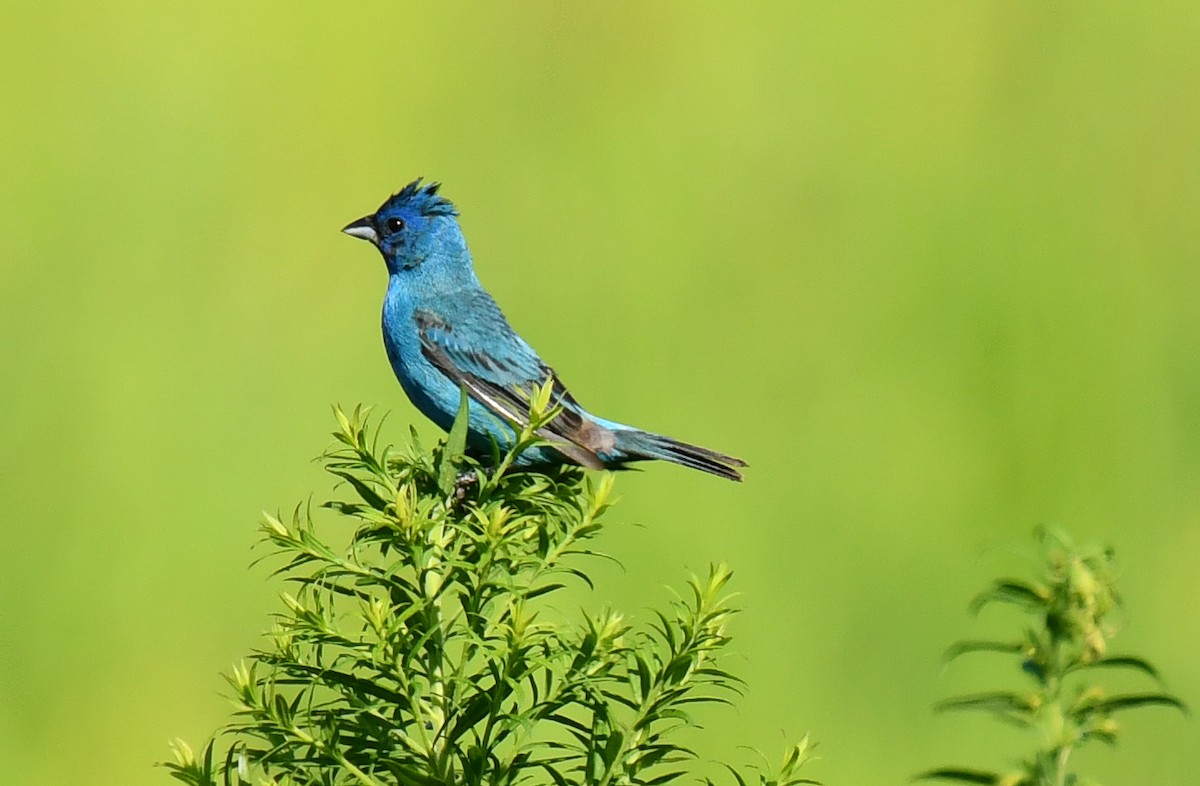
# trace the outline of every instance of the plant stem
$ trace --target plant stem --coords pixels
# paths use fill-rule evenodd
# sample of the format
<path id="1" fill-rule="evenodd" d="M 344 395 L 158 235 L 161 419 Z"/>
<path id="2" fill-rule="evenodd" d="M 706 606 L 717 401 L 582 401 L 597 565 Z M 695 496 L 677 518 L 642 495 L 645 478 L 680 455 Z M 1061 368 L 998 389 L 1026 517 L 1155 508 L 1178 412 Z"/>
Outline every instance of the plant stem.
<path id="1" fill-rule="evenodd" d="M 432 638 L 433 648 L 427 659 L 427 669 L 430 676 L 434 715 L 433 721 L 434 737 L 430 752 L 435 762 L 435 771 L 449 777 L 449 757 L 442 754 L 449 748 L 446 738 L 446 725 L 449 709 L 445 687 L 444 674 L 446 636 L 445 621 L 441 590 L 444 578 L 440 570 L 442 564 L 444 528 L 440 523 L 432 528 L 429 540 L 433 552 L 423 577 L 422 588 L 428 601 L 433 605 L 434 615 L 432 622 L 435 632 Z"/>
<path id="2" fill-rule="evenodd" d="M 1068 773 L 1067 764 L 1071 751 L 1071 746 L 1063 746 L 1057 753 L 1055 760 L 1055 769 L 1054 782 L 1055 786 L 1066 786 Z"/>

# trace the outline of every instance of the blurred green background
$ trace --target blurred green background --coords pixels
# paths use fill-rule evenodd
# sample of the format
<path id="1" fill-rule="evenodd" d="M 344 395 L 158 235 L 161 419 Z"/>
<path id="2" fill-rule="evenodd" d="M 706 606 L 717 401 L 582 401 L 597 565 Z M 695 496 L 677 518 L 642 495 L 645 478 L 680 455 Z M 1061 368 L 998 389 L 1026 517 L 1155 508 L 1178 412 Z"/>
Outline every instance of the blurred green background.
<path id="1" fill-rule="evenodd" d="M 622 477 L 606 547 L 626 568 L 600 567 L 598 596 L 638 616 L 710 561 L 729 560 L 745 610 L 733 633 L 750 692 L 738 709 L 708 712 L 704 756 L 744 758 L 743 743 L 777 756 L 786 740 L 811 730 L 824 757 L 807 773 L 834 785 L 900 783 L 918 769 L 941 764 L 1002 765 L 1029 745 L 984 717 L 937 718 L 929 707 L 939 697 L 1018 681 L 984 665 L 940 669 L 939 654 L 950 641 L 1016 618 L 969 619 L 965 601 L 997 572 L 1021 570 L 1031 528 L 1043 521 L 1118 547 L 1130 620 L 1117 648 L 1150 656 L 1184 700 L 1200 704 L 1200 364 L 1200 144 L 1200 5 L 1193 3 L 789 3 L 411 3 L 8 3 L 0 13 L 0 327 L 0 522 L 0 770 L 6 783 L 165 784 L 169 737 L 200 743 L 229 713 L 219 674 L 259 642 L 279 587 L 251 562 L 257 515 L 331 490 L 312 460 L 328 443 L 332 402 L 377 404 L 397 439 L 417 420 L 386 366 L 377 324 L 385 271 L 375 252 L 337 231 L 418 174 L 441 181 L 457 204 L 482 277 L 514 322 L 590 406 L 607 415 L 745 456 L 752 466 L 742 487 L 666 465 Z M 1196 784 L 1200 779 L 1200 726 L 1166 710 L 1131 713 L 1120 749 L 1088 751 L 1080 761 L 1106 783 Z"/>

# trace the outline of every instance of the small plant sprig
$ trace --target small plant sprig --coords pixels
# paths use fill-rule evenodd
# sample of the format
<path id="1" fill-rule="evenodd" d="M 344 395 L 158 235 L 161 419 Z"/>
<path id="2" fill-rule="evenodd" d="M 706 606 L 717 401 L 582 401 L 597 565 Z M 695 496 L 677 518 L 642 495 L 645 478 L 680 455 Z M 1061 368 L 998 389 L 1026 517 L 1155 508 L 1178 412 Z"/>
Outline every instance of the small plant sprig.
<path id="1" fill-rule="evenodd" d="M 355 526 L 348 547 L 337 550 L 318 535 L 311 510 L 300 506 L 288 521 L 268 515 L 261 532 L 284 564 L 277 570 L 295 589 L 284 593 L 269 647 L 253 653 L 227 677 L 237 704 L 235 718 L 220 734 L 230 739 L 222 755 L 211 740 L 198 755 L 185 742 L 175 742 L 171 775 L 190 786 L 331 786 L 335 784 L 427 786 L 668 784 L 692 772 L 698 757 L 678 740 L 679 731 L 695 725 L 690 708 L 697 703 L 726 702 L 741 689 L 741 680 L 719 667 L 718 657 L 730 642 L 725 628 L 733 612 L 726 590 L 731 571 L 718 564 L 688 589 L 648 630 L 635 630 L 615 611 L 605 610 L 571 624 L 548 602 L 572 576 L 592 585 L 579 561 L 598 554 L 587 545 L 601 530 L 601 517 L 611 504 L 613 475 L 588 480 L 577 468 L 527 469 L 513 463 L 555 414 L 548 387 L 531 395 L 531 421 L 491 472 L 464 455 L 466 398 L 446 443 L 425 452 L 413 432 L 407 452 L 382 446 L 364 411 L 337 412 L 336 448 L 324 457 L 326 468 L 351 488 L 354 499 L 323 505 Z M 731 770 L 739 786 L 795 786 L 814 782 L 796 773 L 811 753 L 806 739 L 787 753 L 780 769 Z"/>
<path id="2" fill-rule="evenodd" d="M 1021 637 L 1011 640 L 963 640 L 952 645 L 944 655 L 947 662 L 968 654 L 989 652 L 1014 656 L 1021 671 L 1033 680 L 1032 689 L 981 693 L 950 698 L 936 705 L 937 710 L 983 710 L 1004 721 L 1037 731 L 1039 748 L 1017 768 L 1007 773 L 956 767 L 933 769 L 915 777 L 919 780 L 938 780 L 1001 786 L 1069 786 L 1086 783 L 1070 767 L 1072 754 L 1092 739 L 1114 745 L 1120 729 L 1113 715 L 1136 707 L 1165 706 L 1185 710 L 1183 703 L 1173 695 L 1159 691 L 1111 695 L 1090 678 L 1102 670 L 1123 669 L 1141 673 L 1160 683 L 1158 671 L 1142 657 L 1109 654 L 1109 642 L 1118 630 L 1112 618 L 1120 604 L 1111 550 L 1075 547 L 1065 535 L 1040 528 L 1036 533 L 1045 556 L 1044 575 L 1036 582 L 1008 578 L 997 580 L 970 603 L 974 614 L 994 603 L 1013 604 L 1028 614 L 1031 622 Z"/>

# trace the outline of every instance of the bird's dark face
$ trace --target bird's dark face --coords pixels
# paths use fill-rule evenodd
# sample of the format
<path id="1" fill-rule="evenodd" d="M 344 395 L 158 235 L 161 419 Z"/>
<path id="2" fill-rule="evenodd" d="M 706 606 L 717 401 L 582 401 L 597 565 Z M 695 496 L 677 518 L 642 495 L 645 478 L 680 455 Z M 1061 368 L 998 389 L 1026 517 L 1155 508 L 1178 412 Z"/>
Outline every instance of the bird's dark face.
<path id="1" fill-rule="evenodd" d="M 419 180 L 410 184 L 386 201 L 375 213 L 350 223 L 342 230 L 347 234 L 373 243 L 383 255 L 389 271 L 393 275 L 418 268 L 429 258 L 449 250 L 451 246 L 462 246 L 461 236 L 454 217 L 457 213 L 450 202 L 437 194 L 438 184 L 423 186 Z"/>
<path id="2" fill-rule="evenodd" d="M 429 232 L 430 217 L 422 215 L 411 209 L 390 208 L 386 205 L 377 212 L 351 223 L 342 230 L 347 234 L 373 243 L 383 255 L 390 271 L 410 269 L 419 265 L 423 258 L 421 237 Z"/>

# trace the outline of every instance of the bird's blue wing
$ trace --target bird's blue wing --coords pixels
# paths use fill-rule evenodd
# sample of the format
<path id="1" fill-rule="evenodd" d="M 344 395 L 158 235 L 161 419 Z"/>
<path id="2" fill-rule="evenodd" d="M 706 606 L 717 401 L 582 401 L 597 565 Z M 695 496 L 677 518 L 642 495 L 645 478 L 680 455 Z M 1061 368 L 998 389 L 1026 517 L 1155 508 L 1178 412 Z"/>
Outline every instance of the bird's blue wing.
<path id="1" fill-rule="evenodd" d="M 534 350 L 512 331 L 496 309 L 490 324 L 455 326 L 434 311 L 419 308 L 414 315 L 423 355 L 434 367 L 490 411 L 507 421 L 522 426 L 528 425 L 529 401 L 536 390 L 548 382 L 552 385 L 552 405 L 561 407 L 561 413 L 538 432 L 561 453 L 582 466 L 601 469 L 604 465 L 603 456 L 611 456 L 616 443 L 612 433 L 589 418 L 549 366 L 542 362 Z"/>

